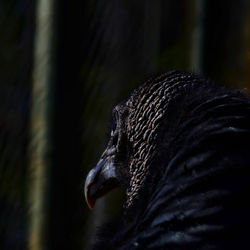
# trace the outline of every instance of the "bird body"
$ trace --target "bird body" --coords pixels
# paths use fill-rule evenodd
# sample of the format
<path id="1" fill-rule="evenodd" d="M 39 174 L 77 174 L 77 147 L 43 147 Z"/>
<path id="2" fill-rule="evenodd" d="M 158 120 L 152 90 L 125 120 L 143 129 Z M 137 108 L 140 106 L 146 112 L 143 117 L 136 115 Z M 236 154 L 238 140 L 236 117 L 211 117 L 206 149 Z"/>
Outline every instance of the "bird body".
<path id="1" fill-rule="evenodd" d="M 93 248 L 94 249 L 250 249 L 250 204 L 249 200 L 250 184 L 250 176 L 248 172 L 250 165 L 250 100 L 242 91 L 234 90 L 219 86 L 194 74 L 173 71 L 160 75 L 154 76 L 134 90 L 130 96 L 113 110 L 114 124 L 109 143 L 96 168 L 90 171 L 85 184 L 85 195 L 89 206 L 93 207 L 96 199 L 118 185 L 126 189 L 126 200 L 123 213 L 120 218 L 100 230 Z"/>

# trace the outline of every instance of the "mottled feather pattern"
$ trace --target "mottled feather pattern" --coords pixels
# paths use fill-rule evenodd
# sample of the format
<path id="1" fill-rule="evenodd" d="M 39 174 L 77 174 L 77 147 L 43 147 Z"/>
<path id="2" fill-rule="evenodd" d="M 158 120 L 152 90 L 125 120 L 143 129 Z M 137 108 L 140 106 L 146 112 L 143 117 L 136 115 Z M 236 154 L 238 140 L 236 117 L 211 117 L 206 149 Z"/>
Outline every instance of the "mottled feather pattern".
<path id="1" fill-rule="evenodd" d="M 249 202 L 250 178 L 249 172 L 250 162 L 250 102 L 248 97 L 239 91 L 217 86 L 213 83 L 190 73 L 183 73 L 174 71 L 150 79 L 136 89 L 126 101 L 128 109 L 127 135 L 133 149 L 129 169 L 131 177 L 130 186 L 127 191 L 127 200 L 122 217 L 99 231 L 94 249 L 250 249 L 250 206 Z"/>
<path id="2" fill-rule="evenodd" d="M 139 188 L 144 181 L 149 166 L 154 157 L 158 135 L 160 127 L 162 127 L 161 121 L 168 115 L 169 107 L 178 97 L 182 95 L 195 85 L 199 84 L 199 80 L 194 74 L 184 74 L 173 71 L 159 76 L 154 79 L 152 79 L 144 84 L 135 91 L 133 96 L 127 102 L 127 106 L 130 107 L 128 122 L 128 129 L 127 127 L 129 141 L 132 143 L 134 152 L 133 159 L 130 164 L 131 184 L 131 190 L 128 191 L 128 195 L 129 199 L 127 205 L 129 206 L 136 197 Z M 142 174 L 144 178 L 141 177 Z"/>

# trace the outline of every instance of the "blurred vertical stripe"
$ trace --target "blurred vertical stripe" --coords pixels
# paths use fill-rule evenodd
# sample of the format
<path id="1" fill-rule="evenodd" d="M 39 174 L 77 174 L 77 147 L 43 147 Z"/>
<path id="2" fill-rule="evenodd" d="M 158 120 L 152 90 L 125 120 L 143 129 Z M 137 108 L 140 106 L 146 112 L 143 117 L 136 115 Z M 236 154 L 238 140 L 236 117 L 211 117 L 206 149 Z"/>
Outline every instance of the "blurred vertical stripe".
<path id="1" fill-rule="evenodd" d="M 54 10 L 55 4 L 53 0 L 38 0 L 36 8 L 36 27 L 34 43 L 34 59 L 33 80 L 31 96 L 32 96 L 31 104 L 30 125 L 30 143 L 29 148 L 30 168 L 28 172 L 29 174 L 29 203 L 28 205 L 30 213 L 29 228 L 29 250 L 39 250 L 48 249 L 46 234 L 48 230 L 46 227 L 48 218 L 48 187 L 50 178 L 49 173 L 50 173 L 49 169 L 51 166 L 51 147 L 52 143 L 51 134 L 51 115 L 52 103 L 51 94 L 53 86 L 54 70 L 54 60 L 53 56 L 54 52 L 55 26 L 54 20 L 55 8 Z"/>

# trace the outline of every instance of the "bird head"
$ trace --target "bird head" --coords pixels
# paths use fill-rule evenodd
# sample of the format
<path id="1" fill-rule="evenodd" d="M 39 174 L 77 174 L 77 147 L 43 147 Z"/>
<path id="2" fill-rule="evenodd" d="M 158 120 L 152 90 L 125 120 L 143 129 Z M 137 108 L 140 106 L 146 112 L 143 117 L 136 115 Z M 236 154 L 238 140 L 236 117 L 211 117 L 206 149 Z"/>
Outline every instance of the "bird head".
<path id="1" fill-rule="evenodd" d="M 169 108 L 181 93 L 180 89 L 186 88 L 188 81 L 194 82 L 194 76 L 190 74 L 183 75 L 177 72 L 169 72 L 152 78 L 151 78 L 134 90 L 127 100 L 114 107 L 111 133 L 109 142 L 97 165 L 89 173 L 85 182 L 85 196 L 88 206 L 92 209 L 97 199 L 116 187 L 120 185 L 126 189 L 126 202 L 125 206 L 128 207 L 132 205 L 138 196 L 138 193 L 144 185 L 147 175 L 152 164 L 157 157 L 157 153 L 160 146 L 160 142 L 166 133 L 161 130 L 168 125 L 164 122 L 170 115 Z"/>
<path id="2" fill-rule="evenodd" d="M 86 179 L 84 188 L 86 201 L 90 209 L 92 210 L 97 198 L 101 197 L 111 190 L 119 186 L 126 188 L 128 187 L 129 179 L 128 166 L 130 146 L 128 142 L 127 131 L 126 126 L 127 128 L 128 109 L 125 103 L 121 103 L 113 108 L 112 115 L 112 123 L 109 141 L 105 150 L 101 156 L 97 164 L 94 168 L 90 170 Z"/>

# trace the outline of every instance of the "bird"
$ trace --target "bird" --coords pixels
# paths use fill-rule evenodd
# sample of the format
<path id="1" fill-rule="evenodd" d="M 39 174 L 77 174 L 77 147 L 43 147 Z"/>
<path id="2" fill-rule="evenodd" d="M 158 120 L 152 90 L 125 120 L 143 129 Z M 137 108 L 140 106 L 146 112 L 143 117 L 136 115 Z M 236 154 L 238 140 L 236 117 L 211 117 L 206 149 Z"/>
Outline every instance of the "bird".
<path id="1" fill-rule="evenodd" d="M 120 217 L 104 226 L 99 231 L 91 249 L 186 249 L 250 249 L 250 176 L 249 172 L 250 164 L 250 97 L 242 90 L 221 86 L 208 79 L 194 73 L 175 71 L 153 75 L 134 89 L 128 97 L 113 108 L 112 113 L 112 123 L 109 141 L 105 150 L 97 164 L 87 175 L 84 190 L 86 201 L 90 209 L 93 209 L 97 199 L 119 186 L 125 190 L 126 197 Z"/>

